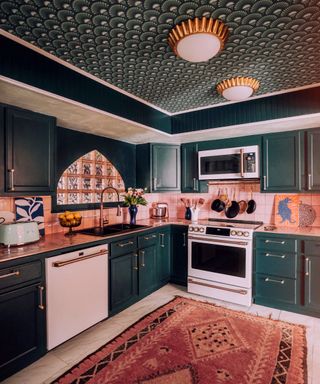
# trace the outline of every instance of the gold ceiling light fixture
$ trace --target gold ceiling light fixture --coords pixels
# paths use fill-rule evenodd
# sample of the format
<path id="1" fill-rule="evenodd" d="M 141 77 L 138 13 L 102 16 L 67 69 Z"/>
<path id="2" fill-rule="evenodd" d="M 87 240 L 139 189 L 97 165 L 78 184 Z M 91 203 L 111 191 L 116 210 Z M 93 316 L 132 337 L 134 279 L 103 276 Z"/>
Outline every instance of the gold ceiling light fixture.
<path id="1" fill-rule="evenodd" d="M 225 80 L 219 83 L 216 88 L 219 93 L 226 99 L 232 101 L 240 101 L 249 98 L 254 92 L 258 90 L 260 84 L 258 80 L 250 77 L 237 77 Z"/>
<path id="2" fill-rule="evenodd" d="M 177 25 L 170 31 L 168 39 L 169 45 L 176 55 L 190 62 L 203 62 L 207 61 L 216 55 L 223 47 L 228 35 L 228 29 L 221 20 L 211 18 L 203 17 L 201 18 L 189 19 Z"/>

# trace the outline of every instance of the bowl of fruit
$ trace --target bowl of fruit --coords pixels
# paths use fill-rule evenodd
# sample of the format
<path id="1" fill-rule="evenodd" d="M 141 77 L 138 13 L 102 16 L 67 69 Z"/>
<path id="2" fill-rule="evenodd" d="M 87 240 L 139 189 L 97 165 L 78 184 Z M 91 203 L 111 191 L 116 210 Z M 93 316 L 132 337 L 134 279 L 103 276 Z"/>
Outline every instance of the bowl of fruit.
<path id="1" fill-rule="evenodd" d="M 72 236 L 75 234 L 72 230 L 72 228 L 79 226 L 81 223 L 82 218 L 80 214 L 77 212 L 73 212 L 67 211 L 58 215 L 59 221 L 61 226 L 69 228 L 69 231 L 64 235 L 68 236 Z"/>

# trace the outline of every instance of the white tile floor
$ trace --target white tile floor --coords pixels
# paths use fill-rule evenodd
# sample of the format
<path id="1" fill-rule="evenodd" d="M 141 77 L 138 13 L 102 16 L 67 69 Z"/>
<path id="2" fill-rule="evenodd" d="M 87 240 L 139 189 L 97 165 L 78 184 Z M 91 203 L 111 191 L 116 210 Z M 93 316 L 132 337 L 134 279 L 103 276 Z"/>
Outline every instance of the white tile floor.
<path id="1" fill-rule="evenodd" d="M 252 305 L 249 309 L 244 307 L 187 293 L 182 287 L 169 284 L 162 288 L 115 316 L 93 327 L 53 350 L 36 362 L 3 382 L 5 384 L 40 384 L 49 383 L 83 358 L 97 349 L 120 333 L 130 325 L 138 320 L 143 316 L 172 299 L 176 295 L 181 295 L 205 300 L 214 302 L 219 305 L 232 309 L 243 311 L 294 323 L 306 325 L 307 331 L 308 363 L 308 384 L 320 384 L 320 319 L 315 318 L 278 310 L 257 305 Z"/>

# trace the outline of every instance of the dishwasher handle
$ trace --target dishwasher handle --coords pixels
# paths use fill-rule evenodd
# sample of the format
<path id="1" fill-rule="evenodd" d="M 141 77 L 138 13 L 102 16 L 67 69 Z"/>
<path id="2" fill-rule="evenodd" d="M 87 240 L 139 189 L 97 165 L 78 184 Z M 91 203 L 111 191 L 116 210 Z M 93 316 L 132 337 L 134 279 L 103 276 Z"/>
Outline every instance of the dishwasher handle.
<path id="1" fill-rule="evenodd" d="M 102 249 L 101 251 L 91 254 L 76 258 L 70 260 L 53 262 L 52 265 L 54 267 L 59 268 L 67 265 L 72 264 L 96 257 L 108 254 L 108 250 L 106 249 Z"/>

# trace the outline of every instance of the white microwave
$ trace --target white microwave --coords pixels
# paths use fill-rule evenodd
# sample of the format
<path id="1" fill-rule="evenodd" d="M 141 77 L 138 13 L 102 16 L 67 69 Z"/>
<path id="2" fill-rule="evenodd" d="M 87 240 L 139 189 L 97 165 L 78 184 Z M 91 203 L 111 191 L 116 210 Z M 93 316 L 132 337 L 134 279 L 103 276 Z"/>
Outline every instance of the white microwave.
<path id="1" fill-rule="evenodd" d="M 260 174 L 259 169 L 259 145 L 253 146 L 239 147 L 224 149 L 217 149 L 198 152 L 198 158 L 199 180 L 207 180 L 214 179 L 218 180 L 227 179 L 238 179 L 259 178 Z"/>

